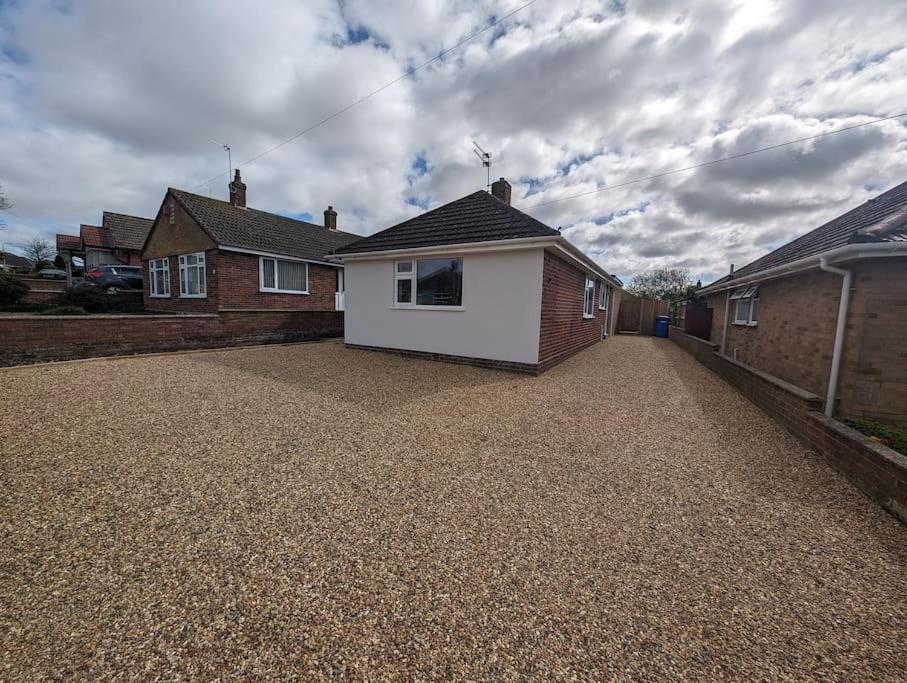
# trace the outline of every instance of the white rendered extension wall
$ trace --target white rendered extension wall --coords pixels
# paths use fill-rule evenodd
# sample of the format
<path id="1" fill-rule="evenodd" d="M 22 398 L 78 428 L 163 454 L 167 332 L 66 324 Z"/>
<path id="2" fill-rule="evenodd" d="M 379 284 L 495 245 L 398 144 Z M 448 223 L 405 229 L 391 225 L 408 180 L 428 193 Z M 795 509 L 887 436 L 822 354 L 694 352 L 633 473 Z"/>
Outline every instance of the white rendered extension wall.
<path id="1" fill-rule="evenodd" d="M 350 260 L 345 262 L 345 342 L 351 344 L 418 351 L 522 363 L 538 363 L 543 256 L 543 248 L 504 252 L 468 253 L 463 256 L 462 310 L 427 310 L 394 307 L 394 258 L 364 261 Z M 454 252 L 430 257 L 460 256 Z"/>

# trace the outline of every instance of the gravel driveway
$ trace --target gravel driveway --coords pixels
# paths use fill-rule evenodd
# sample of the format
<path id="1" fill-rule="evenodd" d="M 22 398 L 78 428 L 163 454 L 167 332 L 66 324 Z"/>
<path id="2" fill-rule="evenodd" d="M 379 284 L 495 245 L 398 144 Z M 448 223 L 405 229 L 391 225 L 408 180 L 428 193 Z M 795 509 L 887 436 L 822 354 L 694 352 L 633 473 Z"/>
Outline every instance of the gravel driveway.
<path id="1" fill-rule="evenodd" d="M 907 531 L 723 382 L 666 340 L 619 337 L 589 349 L 537 379 L 347 349 L 335 342 L 29 367 L 0 371 L 0 680 L 131 678 L 291 677 L 647 680 L 687 678 L 907 680 Z"/>

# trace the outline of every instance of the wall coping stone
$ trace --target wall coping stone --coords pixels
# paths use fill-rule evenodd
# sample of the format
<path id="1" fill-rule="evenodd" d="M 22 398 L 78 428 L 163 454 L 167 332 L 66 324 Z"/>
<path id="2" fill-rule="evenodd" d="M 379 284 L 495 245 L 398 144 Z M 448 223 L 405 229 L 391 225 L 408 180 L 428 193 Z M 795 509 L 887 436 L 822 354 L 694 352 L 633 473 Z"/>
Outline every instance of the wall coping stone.
<path id="1" fill-rule="evenodd" d="M 676 330 L 680 333 L 685 337 L 691 340 L 702 344 L 716 350 L 719 348 L 719 344 L 713 344 L 711 341 L 700 338 L 685 332 L 684 328 L 674 325 L 670 325 L 670 328 Z"/>
<path id="2" fill-rule="evenodd" d="M 217 318 L 217 313 L 173 313 L 171 314 L 98 314 L 76 315 L 58 315 L 20 314 L 0 314 L 0 321 L 5 320 L 15 320 L 19 321 L 26 320 L 76 320 L 121 319 L 154 319 L 167 318 L 174 319 L 197 318 Z"/>
<path id="3" fill-rule="evenodd" d="M 819 422 L 830 430 L 866 449 L 872 451 L 873 455 L 883 460 L 904 472 L 905 478 L 907 478 L 907 456 L 900 453 L 872 439 L 853 428 L 835 419 L 811 410 L 809 414 L 811 418 Z"/>
<path id="4" fill-rule="evenodd" d="M 770 374 L 757 369 L 723 354 L 719 351 L 715 351 L 715 355 L 722 360 L 740 368 L 787 392 L 792 394 L 805 401 L 822 403 L 822 398 L 808 391 Z"/>

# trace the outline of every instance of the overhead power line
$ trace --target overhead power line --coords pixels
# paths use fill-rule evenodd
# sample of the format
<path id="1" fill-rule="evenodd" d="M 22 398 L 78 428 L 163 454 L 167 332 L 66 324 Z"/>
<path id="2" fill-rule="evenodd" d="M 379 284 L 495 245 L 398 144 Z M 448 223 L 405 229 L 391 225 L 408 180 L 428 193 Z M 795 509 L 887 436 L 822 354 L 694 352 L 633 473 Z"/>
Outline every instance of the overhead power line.
<path id="1" fill-rule="evenodd" d="M 781 143 L 736 154 L 726 156 L 684 167 L 630 180 L 614 185 L 604 187 L 534 204 L 524 208 L 529 209 L 547 206 L 553 204 L 595 194 L 661 178 L 757 154 L 837 134 L 907 116 L 907 112 L 899 114 L 878 118 L 858 124 L 814 135 L 791 140 Z"/>
<path id="2" fill-rule="evenodd" d="M 534 4 L 538 0 L 531 0 L 508 13 L 494 20 L 481 29 L 467 36 L 449 48 L 445 49 L 432 58 L 416 66 L 409 69 L 399 76 L 311 125 L 301 130 L 270 148 L 241 163 L 240 166 L 247 166 L 303 136 L 372 98 L 387 89 L 397 84 L 444 57 L 465 44 L 505 21 L 519 12 Z M 200 188 L 222 177 L 225 174 L 219 174 L 206 181 L 194 186 L 193 190 Z"/>

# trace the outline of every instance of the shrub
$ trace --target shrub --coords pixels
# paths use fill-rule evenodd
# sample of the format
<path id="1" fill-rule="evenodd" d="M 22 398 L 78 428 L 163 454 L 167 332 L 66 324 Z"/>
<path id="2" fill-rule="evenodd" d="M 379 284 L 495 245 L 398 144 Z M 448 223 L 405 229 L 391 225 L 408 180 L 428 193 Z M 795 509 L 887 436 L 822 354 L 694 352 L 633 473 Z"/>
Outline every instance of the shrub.
<path id="1" fill-rule="evenodd" d="M 0 306 L 5 307 L 14 307 L 20 304 L 29 291 L 29 287 L 20 278 L 10 274 L 4 273 L 0 273 Z"/>
<path id="2" fill-rule="evenodd" d="M 57 254 L 53 262 L 54 267 L 65 271 L 66 265 L 65 261 L 61 254 Z"/>
<path id="3" fill-rule="evenodd" d="M 59 315 L 68 316 L 87 315 L 87 311 L 83 308 L 77 306 L 73 306 L 59 306 L 41 311 L 38 315 Z"/>
<path id="4" fill-rule="evenodd" d="M 109 295 L 104 291 L 97 288 L 83 286 L 81 287 L 74 287 L 64 291 L 57 298 L 55 303 L 56 307 L 76 307 L 81 308 L 90 313 L 102 313 L 107 311 L 109 306 Z"/>
<path id="5" fill-rule="evenodd" d="M 907 431 L 884 425 L 874 421 L 860 418 L 846 418 L 842 419 L 844 423 L 861 432 L 872 439 L 901 453 L 907 455 Z"/>

